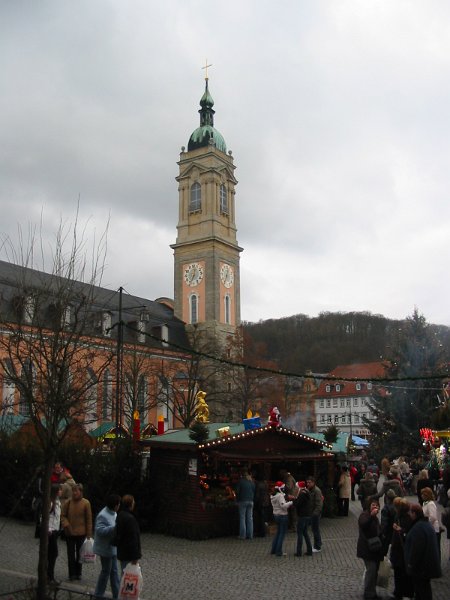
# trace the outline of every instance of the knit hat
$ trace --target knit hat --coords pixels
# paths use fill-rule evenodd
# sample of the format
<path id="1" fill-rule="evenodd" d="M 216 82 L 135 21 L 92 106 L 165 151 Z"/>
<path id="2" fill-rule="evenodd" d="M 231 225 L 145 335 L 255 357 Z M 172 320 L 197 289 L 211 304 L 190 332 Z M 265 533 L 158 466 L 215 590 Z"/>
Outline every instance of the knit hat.
<path id="1" fill-rule="evenodd" d="M 306 482 L 304 481 L 298 481 L 297 484 L 298 488 L 305 488 L 306 486 Z"/>
<path id="2" fill-rule="evenodd" d="M 388 489 L 386 493 L 387 498 L 392 499 L 394 499 L 396 496 L 396 494 L 394 490 L 392 489 Z"/>
<path id="3" fill-rule="evenodd" d="M 275 488 L 281 491 L 284 489 L 285 485 L 285 483 L 281 481 L 277 481 L 275 484 Z"/>

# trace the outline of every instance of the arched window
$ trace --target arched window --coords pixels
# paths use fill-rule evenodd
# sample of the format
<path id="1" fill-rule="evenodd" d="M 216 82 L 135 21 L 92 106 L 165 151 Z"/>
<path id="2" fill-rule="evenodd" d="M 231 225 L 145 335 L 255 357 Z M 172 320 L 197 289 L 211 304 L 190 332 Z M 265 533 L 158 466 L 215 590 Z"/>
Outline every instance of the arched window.
<path id="1" fill-rule="evenodd" d="M 97 409 L 97 389 L 98 379 L 95 373 L 92 369 L 88 368 L 87 371 L 86 392 L 85 399 L 85 426 L 88 431 L 96 427 L 98 418 Z"/>
<path id="2" fill-rule="evenodd" d="M 201 210 L 201 187 L 199 183 L 195 182 L 191 187 L 190 192 L 189 213 L 196 212 Z"/>
<path id="3" fill-rule="evenodd" d="M 229 294 L 226 294 L 224 298 L 224 315 L 225 319 L 224 319 L 226 324 L 231 324 L 231 299 Z"/>
<path id="4" fill-rule="evenodd" d="M 102 402 L 102 417 L 105 421 L 112 418 L 112 376 L 108 368 L 105 370 L 103 377 Z"/>
<path id="5" fill-rule="evenodd" d="M 190 296 L 190 324 L 194 324 L 198 322 L 198 297 L 195 293 Z"/>
<path id="6" fill-rule="evenodd" d="M 221 214 L 228 215 L 228 203 L 227 190 L 225 186 L 226 185 L 221 184 L 220 187 L 220 210 Z"/>

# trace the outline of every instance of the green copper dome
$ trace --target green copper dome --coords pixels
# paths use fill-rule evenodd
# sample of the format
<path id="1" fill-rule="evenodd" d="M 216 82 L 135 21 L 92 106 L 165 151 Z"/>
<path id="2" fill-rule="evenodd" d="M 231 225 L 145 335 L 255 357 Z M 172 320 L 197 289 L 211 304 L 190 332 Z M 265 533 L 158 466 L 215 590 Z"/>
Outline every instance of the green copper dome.
<path id="1" fill-rule="evenodd" d="M 208 85 L 208 79 L 206 82 L 205 91 L 200 101 L 201 110 L 199 110 L 200 118 L 200 126 L 191 134 L 188 144 L 188 151 L 207 146 L 213 145 L 222 152 L 226 153 L 226 144 L 224 139 L 218 130 L 214 128 L 214 115 L 215 111 L 213 109 L 214 102 L 209 92 Z"/>

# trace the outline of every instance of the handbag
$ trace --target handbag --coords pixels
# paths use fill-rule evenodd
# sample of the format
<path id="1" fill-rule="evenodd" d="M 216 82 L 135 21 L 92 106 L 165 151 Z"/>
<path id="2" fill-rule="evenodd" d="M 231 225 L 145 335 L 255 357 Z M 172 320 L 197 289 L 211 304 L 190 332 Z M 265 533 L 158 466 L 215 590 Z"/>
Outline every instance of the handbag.
<path id="1" fill-rule="evenodd" d="M 370 553 L 371 552 L 377 552 L 381 550 L 382 548 L 382 544 L 381 540 L 379 536 L 374 536 L 376 537 L 368 538 L 367 540 Z"/>
<path id="2" fill-rule="evenodd" d="M 139 600 L 139 597 L 142 592 L 143 582 L 141 569 L 139 564 L 128 563 L 124 569 L 119 588 L 118 600 Z"/>

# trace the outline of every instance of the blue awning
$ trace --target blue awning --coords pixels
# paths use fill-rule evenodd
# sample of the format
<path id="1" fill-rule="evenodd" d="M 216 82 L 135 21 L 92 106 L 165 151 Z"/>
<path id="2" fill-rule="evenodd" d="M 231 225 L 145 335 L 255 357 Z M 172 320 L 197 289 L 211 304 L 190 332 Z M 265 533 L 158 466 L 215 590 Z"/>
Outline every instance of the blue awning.
<path id="1" fill-rule="evenodd" d="M 369 442 L 365 439 L 355 435 L 352 435 L 352 440 L 355 446 L 368 446 L 369 444 Z"/>

